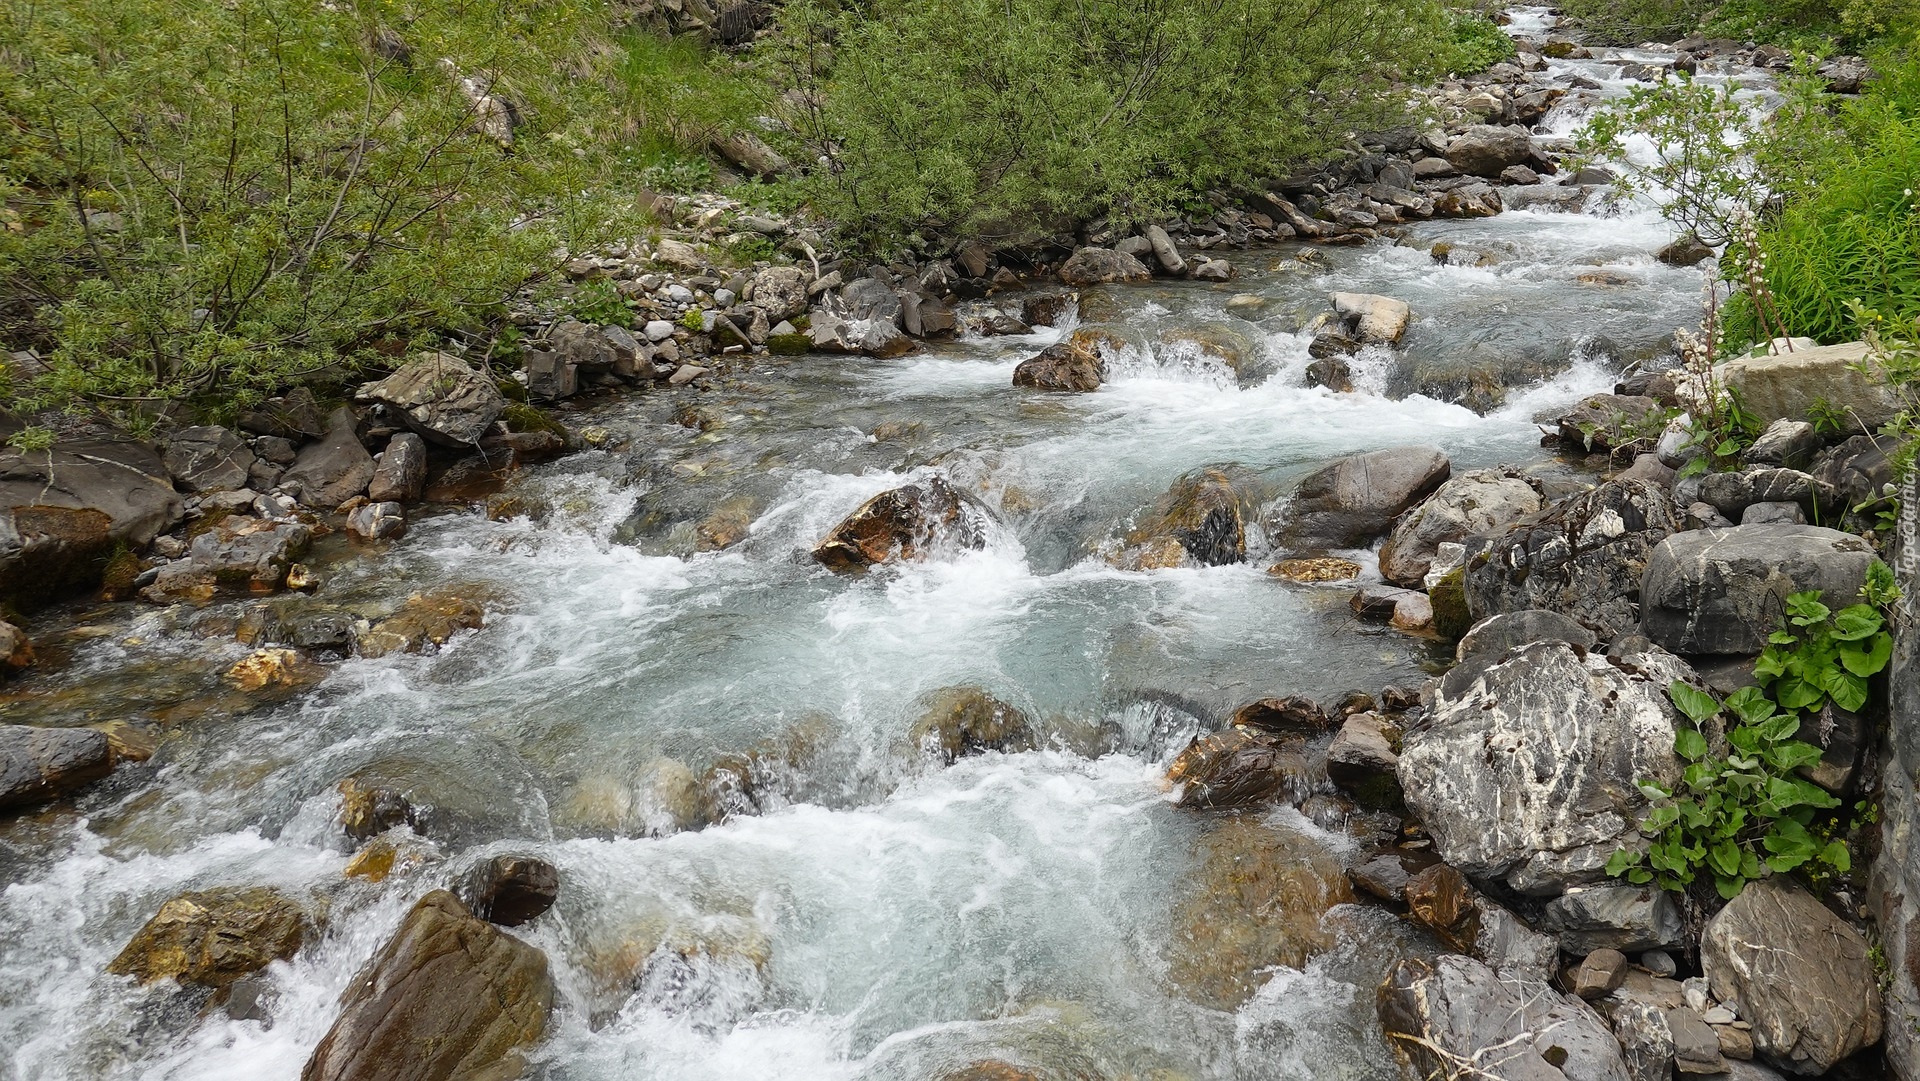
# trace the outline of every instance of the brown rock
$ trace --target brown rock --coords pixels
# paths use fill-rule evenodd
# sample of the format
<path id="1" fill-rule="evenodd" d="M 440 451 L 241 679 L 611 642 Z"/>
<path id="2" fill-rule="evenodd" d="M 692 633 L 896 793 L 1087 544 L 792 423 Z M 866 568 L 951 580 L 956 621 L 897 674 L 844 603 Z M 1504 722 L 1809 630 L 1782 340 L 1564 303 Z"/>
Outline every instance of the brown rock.
<path id="1" fill-rule="evenodd" d="M 1624 954 L 1615 949 L 1599 949 L 1590 953 L 1574 971 L 1571 980 L 1574 993 L 1584 999 L 1592 1000 L 1602 998 L 1619 988 L 1626 979 L 1628 962 Z"/>
<path id="2" fill-rule="evenodd" d="M 1409 877 L 1405 894 L 1411 918 L 1433 931 L 1449 948 L 1470 953 L 1479 934 L 1479 912 L 1473 890 L 1459 871 L 1445 864 L 1437 864 Z"/>
<path id="3" fill-rule="evenodd" d="M 1106 376 L 1107 366 L 1095 344 L 1085 341 L 1077 336 L 1049 347 L 1039 354 L 1020 363 L 1013 372 L 1013 385 L 1038 389 L 1085 392 L 1097 390 Z"/>
<path id="4" fill-rule="evenodd" d="M 436 890 L 420 900 L 344 996 L 342 1013 L 314 1051 L 302 1072 L 302 1081 L 498 1081 L 519 1076 L 524 1067 L 520 1050 L 540 1039 L 553 1004 L 554 987 L 545 955 L 469 914 L 451 893 Z"/>
<path id="5" fill-rule="evenodd" d="M 325 674 L 321 667 L 295 650 L 286 648 L 264 648 L 257 650 L 228 669 L 224 678 L 237 689 L 248 692 L 258 692 L 271 689 L 294 690 L 317 683 Z"/>
<path id="6" fill-rule="evenodd" d="M 1299 583 L 1343 582 L 1357 579 L 1362 569 L 1353 561 L 1332 557 L 1284 559 L 1268 568 L 1267 573 L 1271 576 Z"/>
<path id="7" fill-rule="evenodd" d="M 1260 730 L 1278 736 L 1308 736 L 1317 734 L 1327 729 L 1331 723 L 1326 711 L 1315 701 L 1303 695 L 1289 695 L 1261 699 L 1238 708 L 1231 719 L 1231 724 Z"/>
<path id="8" fill-rule="evenodd" d="M 950 764 L 961 757 L 993 751 L 1013 753 L 1032 749 L 1035 744 L 1033 729 L 1025 713 L 976 686 L 958 686 L 933 692 L 921 699 L 922 714 L 909 731 L 909 738 L 916 747 Z"/>
<path id="9" fill-rule="evenodd" d="M 352 777 L 339 782 L 337 789 L 342 798 L 339 819 L 348 838 L 364 841 L 402 824 L 419 831 L 414 809 L 403 793 L 392 788 L 365 784 Z"/>
<path id="10" fill-rule="evenodd" d="M 107 967 L 110 973 L 136 976 L 143 984 L 169 978 L 220 988 L 277 960 L 291 958 L 302 945 L 307 921 L 299 905 L 268 888 L 226 888 L 184 893 L 165 903 Z"/>
<path id="11" fill-rule="evenodd" d="M 1144 521 L 1126 534 L 1120 563 L 1138 569 L 1183 565 L 1188 557 L 1197 565 L 1216 566 L 1239 562 L 1246 553 L 1242 481 L 1223 469 L 1204 469 L 1180 478 L 1146 515 Z M 1171 545 L 1177 544 L 1184 557 Z"/>
<path id="12" fill-rule="evenodd" d="M 397 612 L 358 636 L 356 644 L 362 656 L 377 657 L 398 653 L 422 653 L 442 645 L 461 630 L 479 628 L 484 624 L 485 610 L 482 599 L 468 594 L 477 592 L 466 586 L 450 586 L 410 596 Z"/>
<path id="13" fill-rule="evenodd" d="M 530 857 L 496 856 L 476 867 L 467 882 L 466 902 L 474 915 L 500 926 L 518 926 L 532 920 L 551 908 L 557 898 L 559 883 L 558 871 L 550 862 Z"/>
<path id="14" fill-rule="evenodd" d="M 1287 748 L 1275 736 L 1253 729 L 1238 726 L 1195 739 L 1168 767 L 1167 782 L 1178 789 L 1177 803 L 1180 807 L 1202 809 L 1228 809 L 1263 801 L 1286 790 L 1290 784 L 1302 789 L 1306 765 L 1303 755 Z"/>
<path id="15" fill-rule="evenodd" d="M 985 517 L 942 478 L 938 476 L 878 494 L 842 521 L 813 551 L 814 559 L 838 572 L 858 571 L 875 564 L 923 559 L 930 548 L 945 544 L 976 550 L 985 546 Z"/>
<path id="16" fill-rule="evenodd" d="M 35 656 L 31 640 L 22 630 L 10 623 L 0 621 L 0 670 L 10 674 L 32 666 L 35 662 Z"/>

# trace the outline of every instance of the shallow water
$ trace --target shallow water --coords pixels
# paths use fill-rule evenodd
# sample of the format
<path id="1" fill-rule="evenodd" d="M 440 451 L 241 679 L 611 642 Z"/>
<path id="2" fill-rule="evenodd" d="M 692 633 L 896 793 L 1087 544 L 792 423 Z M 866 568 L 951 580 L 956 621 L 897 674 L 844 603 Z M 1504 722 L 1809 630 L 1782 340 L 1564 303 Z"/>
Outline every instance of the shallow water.
<path id="1" fill-rule="evenodd" d="M 0 1077 L 292 1078 L 333 1019 L 337 996 L 414 899 L 496 852 L 535 853 L 561 868 L 559 905 L 519 933 L 551 957 L 562 1001 L 534 1070 L 550 1078 L 930 1079 L 973 1061 L 1000 1057 L 1075 1078 L 1390 1078 L 1394 1072 L 1373 1020 L 1373 988 L 1392 957 L 1427 948 L 1388 915 L 1348 905 L 1329 916 L 1332 948 L 1299 968 L 1283 968 L 1235 1012 L 1199 1006 L 1172 983 L 1174 924 L 1194 890 L 1210 825 L 1165 803 L 1159 774 L 1187 737 L 1251 698 L 1418 682 L 1437 660 L 1430 644 L 1354 623 L 1344 589 L 1289 586 L 1264 575 L 1269 550 L 1256 529 L 1248 563 L 1200 570 L 1121 572 L 1099 555 L 1180 474 L 1230 462 L 1280 497 L 1304 474 L 1342 453 L 1421 442 L 1446 449 L 1455 467 L 1543 463 L 1535 417 L 1613 383 L 1621 358 L 1657 358 L 1696 305 L 1701 277 L 1650 258 L 1672 231 L 1645 212 L 1610 218 L 1529 212 L 1412 227 L 1400 244 L 1230 254 L 1244 275 L 1229 286 L 1157 285 L 1087 297 L 1085 307 L 1137 343 L 1099 393 L 1061 397 L 1014 390 L 1012 366 L 1063 333 L 962 342 L 892 362 L 813 357 L 760 366 L 717 392 L 644 395 L 578 416 L 628 442 L 531 470 L 514 484 L 535 515 L 495 523 L 466 510 L 427 517 L 385 555 L 336 566 L 320 600 L 380 607 L 433 584 L 485 585 L 489 620 L 433 656 L 341 661 L 315 690 L 276 706 L 246 710 L 216 695 L 216 673 L 246 650 L 197 633 L 233 607 L 191 613 L 110 607 L 94 614 L 105 634 L 51 647 L 67 664 L 19 685 L 0 716 L 46 723 L 115 719 L 167 725 L 158 753 L 62 808 L 0 826 Z M 273 1022 L 231 1020 L 164 986 L 140 991 L 102 968 L 159 903 L 184 888 L 270 884 L 326 910 L 321 935 L 270 973 Z M 998 513 L 984 548 L 846 580 L 805 556 L 837 520 L 876 492 L 938 472 Z M 1044 748 L 930 768 L 904 744 L 917 697 L 954 684 L 978 684 L 1035 717 Z M 351 849 L 334 822 L 336 781 L 353 773 L 393 780 L 430 808 L 422 865 L 376 885 L 341 877 Z M 1305 323 L 1335 289 L 1406 298 L 1417 319 L 1402 352 L 1364 357 L 1354 395 L 1304 387 Z M 808 751 L 758 815 L 676 833 L 661 778 L 799 731 Z M 1343 861 L 1357 850 L 1338 823 L 1273 811 L 1273 835 L 1315 860 Z M 1497 372 L 1501 402 L 1482 414 L 1416 392 L 1465 372 Z M 727 551 L 695 551 L 696 522 L 724 506 L 751 526 Z M 1179 342 L 1198 326 L 1246 347 L 1238 372 Z M 680 403 L 695 405 L 704 431 L 672 421 Z M 679 956 L 635 980 L 639 960 Z"/>

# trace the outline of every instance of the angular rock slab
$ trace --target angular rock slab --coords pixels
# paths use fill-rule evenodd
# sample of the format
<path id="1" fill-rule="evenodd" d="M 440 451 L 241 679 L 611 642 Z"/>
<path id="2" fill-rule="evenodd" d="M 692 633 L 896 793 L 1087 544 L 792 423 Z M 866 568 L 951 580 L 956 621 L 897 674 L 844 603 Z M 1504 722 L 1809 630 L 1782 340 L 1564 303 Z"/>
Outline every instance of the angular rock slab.
<path id="1" fill-rule="evenodd" d="M 137 552 L 180 520 L 185 508 L 160 457 L 146 444 L 121 437 L 62 440 L 47 451 L 26 451 L 0 446 L 0 599 L 19 605 L 38 604 L 67 591 L 99 583 L 105 560 L 120 542 Z M 13 422 L 0 417 L 0 438 L 20 430 Z"/>
<path id="2" fill-rule="evenodd" d="M 134 976 L 144 983 L 167 978 L 221 988 L 280 959 L 290 959 L 303 944 L 307 919 L 299 904 L 267 888 L 224 888 L 184 893 L 166 902 L 133 937 L 109 966 L 109 973 Z"/>
<path id="3" fill-rule="evenodd" d="M 1470 541 L 1465 576 L 1466 597 L 1474 619 L 1526 609 L 1546 609 L 1567 614 L 1609 639 L 1638 628 L 1636 604 L 1650 551 L 1676 527 L 1667 492 L 1645 481 L 1615 480 L 1555 503 L 1538 514 L 1522 520 L 1498 537 Z"/>
<path id="4" fill-rule="evenodd" d="M 1769 633 L 1785 624 L 1785 599 L 1790 593 L 1820 589 L 1827 604 L 1836 609 L 1856 602 L 1867 571 L 1876 558 L 1871 545 L 1860 537 L 1813 525 L 1767 524 L 1687 531 L 1669 536 L 1653 550 L 1642 581 L 1643 633 L 1666 649 L 1683 654 L 1756 654 L 1766 646 Z"/>
<path id="5" fill-rule="evenodd" d="M 112 755 L 106 734 L 91 728 L 45 728 L 16 725 L 0 725 L 0 811 L 45 802 L 63 796 L 105 776 L 112 768 Z"/>
<path id="6" fill-rule="evenodd" d="M 1572 881 L 1597 878 L 1614 850 L 1639 838 L 1636 826 L 1647 806 L 1635 783 L 1643 778 L 1675 782 L 1680 766 L 1672 751 L 1677 717 L 1665 694 L 1670 671 L 1640 675 L 1565 642 L 1542 642 L 1513 650 L 1456 693 L 1438 696 L 1426 721 L 1405 733 L 1397 771 L 1407 805 L 1427 827 L 1443 860 L 1473 877 L 1504 881 L 1521 892 L 1555 894 Z"/>
<path id="7" fill-rule="evenodd" d="M 1820 1075 L 1847 1056 L 1878 1042 L 1882 1034 L 1882 1001 L 1867 939 L 1799 886 L 1780 876 L 1751 883 L 1709 922 L 1701 941 L 1701 963 L 1716 1000 L 1739 1003 L 1739 1017 L 1751 1023 L 1754 1046 L 1767 1058 L 1793 1074 Z"/>
<path id="8" fill-rule="evenodd" d="M 986 543 L 986 515 L 942 478 L 937 476 L 877 494 L 842 521 L 811 553 L 817 561 L 840 573 L 858 571 L 876 564 L 924 559 L 931 551 L 942 548 L 981 549 Z"/>
<path id="9" fill-rule="evenodd" d="M 1543 982 L 1502 978 L 1482 962 L 1456 955 L 1442 955 L 1431 962 L 1411 958 L 1397 963 L 1378 992 L 1378 1012 L 1384 1031 L 1410 1076 L 1509 1081 L 1630 1081 L 1618 1044 L 1600 1016 L 1579 999 L 1559 993 Z"/>
<path id="10" fill-rule="evenodd" d="M 1446 454 L 1432 447 L 1399 447 L 1359 454 L 1337 460 L 1303 479 L 1279 535 L 1281 546 L 1294 550 L 1341 548 L 1363 545 L 1388 530 L 1395 518 L 1439 488 L 1449 478 L 1450 464 Z"/>
<path id="11" fill-rule="evenodd" d="M 1400 519 L 1379 552 L 1380 573 L 1390 581 L 1409 587 L 1418 587 L 1428 573 L 1439 544 L 1464 541 L 1470 535 L 1494 532 L 1542 509 L 1543 503 L 1537 490 L 1514 470 L 1482 469 L 1452 477 L 1431 496 Z"/>
<path id="12" fill-rule="evenodd" d="M 344 993 L 342 1013 L 310 1057 L 300 1077 L 305 1081 L 494 1081 L 520 1076 L 520 1049 L 537 1041 L 545 1030 L 555 991 L 545 954 L 473 916 L 447 891 L 434 891 L 417 902 L 397 931 Z"/>
<path id="13" fill-rule="evenodd" d="M 485 371 L 477 371 L 453 354 L 435 352 L 420 355 L 384 379 L 361 385 L 357 397 L 361 400 L 384 404 L 398 411 L 409 427 L 426 439 L 452 448 L 477 445 L 506 407 L 506 401 Z"/>
<path id="14" fill-rule="evenodd" d="M 1862 373 L 1861 367 L 1868 364 L 1864 342 L 1852 342 L 1760 357 L 1737 357 L 1722 364 L 1720 378 L 1731 389 L 1739 392 L 1742 409 L 1765 422 L 1783 419 L 1806 421 L 1818 401 L 1839 410 L 1848 431 L 1873 432 L 1899 412 L 1899 399 L 1878 375 Z"/>

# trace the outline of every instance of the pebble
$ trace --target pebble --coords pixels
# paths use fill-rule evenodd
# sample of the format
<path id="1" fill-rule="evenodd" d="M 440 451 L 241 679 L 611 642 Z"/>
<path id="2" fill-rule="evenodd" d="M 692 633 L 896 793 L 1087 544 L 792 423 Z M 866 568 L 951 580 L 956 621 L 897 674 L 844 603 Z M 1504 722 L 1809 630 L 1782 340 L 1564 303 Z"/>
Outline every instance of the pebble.
<path id="1" fill-rule="evenodd" d="M 646 323 L 643 329 L 644 335 L 652 342 L 660 342 L 671 338 L 675 327 L 671 322 L 664 320 L 653 320 Z"/>
<path id="2" fill-rule="evenodd" d="M 1737 1018 L 1733 1011 L 1723 1005 L 1719 1005 L 1707 1010 L 1702 1013 L 1702 1019 L 1709 1024 L 1720 1025 L 1732 1024 Z"/>
<path id="3" fill-rule="evenodd" d="M 1656 976 L 1670 977 L 1677 972 L 1677 966 L 1672 957 L 1663 951 L 1657 950 L 1650 950 L 1640 955 L 1640 965 Z"/>
<path id="4" fill-rule="evenodd" d="M 724 287 L 715 291 L 713 295 L 713 301 L 715 305 L 724 308 L 728 308 L 733 306 L 737 298 L 735 292 Z"/>
<path id="5" fill-rule="evenodd" d="M 685 286 L 678 283 L 668 285 L 665 291 L 667 296 L 672 300 L 678 303 L 688 303 L 694 301 L 694 292 Z"/>

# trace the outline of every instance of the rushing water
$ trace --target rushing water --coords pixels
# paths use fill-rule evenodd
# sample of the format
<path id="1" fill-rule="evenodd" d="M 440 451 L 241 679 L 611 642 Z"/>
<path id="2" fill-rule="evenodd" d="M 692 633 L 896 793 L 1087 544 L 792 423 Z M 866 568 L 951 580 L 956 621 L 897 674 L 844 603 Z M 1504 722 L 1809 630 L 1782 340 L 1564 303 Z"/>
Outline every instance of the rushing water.
<path id="1" fill-rule="evenodd" d="M 207 634 L 233 606 L 186 613 L 113 605 L 87 615 L 87 631 L 49 640 L 54 669 L 23 682 L 0 716 L 50 724 L 123 720 L 167 729 L 153 761 L 123 770 L 72 805 L 0 824 L 0 1078 L 292 1078 L 333 1019 L 338 994 L 414 899 L 496 852 L 536 853 L 560 867 L 563 893 L 553 912 L 516 931 L 551 957 L 562 1003 L 534 1065 L 547 1078 L 931 1078 L 975 1060 L 1002 1058 L 1077 1078 L 1390 1078 L 1394 1071 L 1373 1019 L 1373 989 L 1392 957 L 1427 948 L 1388 914 L 1349 905 L 1330 916 L 1333 947 L 1299 968 L 1282 968 L 1237 1011 L 1208 1008 L 1175 987 L 1175 923 L 1201 884 L 1205 822 L 1164 802 L 1159 773 L 1187 736 L 1250 698 L 1417 682 L 1435 659 L 1426 643 L 1352 622 L 1345 589 L 1290 586 L 1267 577 L 1258 531 L 1249 563 L 1201 570 L 1117 571 L 1099 552 L 1183 472 L 1232 462 L 1276 491 L 1341 453 L 1419 442 L 1444 448 L 1456 468 L 1545 462 L 1534 417 L 1612 383 L 1619 357 L 1656 357 L 1697 300 L 1700 277 L 1650 258 L 1671 232 L 1654 217 L 1525 213 L 1412 227 L 1401 245 L 1241 253 L 1231 286 L 1157 285 L 1090 297 L 1087 307 L 1139 344 L 1094 395 L 1039 395 L 1009 386 L 1012 367 L 1063 332 L 963 342 L 895 361 L 810 357 L 761 365 L 717 392 L 644 395 L 579 415 L 625 443 L 531 470 L 514 484 L 533 514 L 496 523 L 466 510 L 427 517 L 385 555 L 337 564 L 320 600 L 375 609 L 437 583 L 485 589 L 489 621 L 435 655 L 341 661 L 315 690 L 280 705 L 246 710 L 219 694 L 214 674 L 246 650 Z M 232 1019 L 162 986 L 142 990 L 102 969 L 147 915 L 183 888 L 270 884 L 325 911 L 318 939 L 270 972 L 272 1022 Z M 813 564 L 806 549 L 871 494 L 939 471 L 998 511 L 986 547 L 849 580 Z M 1335 289 L 1388 293 L 1411 303 L 1417 319 L 1402 353 L 1362 358 L 1356 394 L 1305 388 L 1302 324 Z M 919 695 L 977 683 L 1035 717 L 1045 748 L 929 768 L 902 746 Z M 356 772 L 406 786 L 433 814 L 422 865 L 375 885 L 341 876 L 352 851 L 334 821 L 337 780 Z M 764 814 L 674 833 L 669 778 L 797 731 L 807 750 Z M 1269 816 L 1298 859 L 1337 862 L 1358 850 L 1336 822 L 1286 809 Z M 1449 373 L 1499 370 L 1512 389 L 1485 415 L 1411 392 Z M 751 530 L 726 551 L 695 551 L 696 521 L 725 506 Z M 1195 330 L 1246 352 L 1237 373 L 1192 346 Z M 687 959 L 635 983 L 633 961 L 659 945 Z"/>

